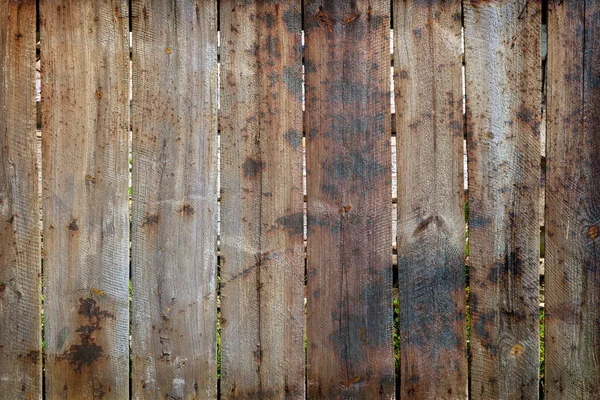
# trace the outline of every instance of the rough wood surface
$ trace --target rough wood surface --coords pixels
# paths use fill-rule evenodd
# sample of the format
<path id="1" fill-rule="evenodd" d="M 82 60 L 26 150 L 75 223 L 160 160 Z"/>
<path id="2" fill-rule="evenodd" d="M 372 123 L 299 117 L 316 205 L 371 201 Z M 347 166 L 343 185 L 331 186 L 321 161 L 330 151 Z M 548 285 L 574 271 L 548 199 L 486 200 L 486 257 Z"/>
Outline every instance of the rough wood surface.
<path id="1" fill-rule="evenodd" d="M 541 83 L 541 64 L 540 47 L 541 1 L 507 0 L 489 2 L 471 0 L 464 3 L 467 115 L 467 137 L 469 164 L 469 242 L 472 267 L 470 272 L 471 340 L 471 398 L 476 399 L 533 399 L 538 397 L 539 339 L 538 314 L 539 210 Z"/>
<path id="2" fill-rule="evenodd" d="M 325 2 L 311 0 L 304 3 L 306 98 L 308 229 L 308 308 L 307 312 L 308 398 L 391 398 L 395 392 L 392 334 L 391 204 L 390 101 L 390 3 L 385 1 Z"/>
<path id="3" fill-rule="evenodd" d="M 463 170 L 462 60 L 461 47 L 461 1 L 408 2 L 396 0 L 394 4 L 395 61 L 394 65 L 398 172 L 398 274 L 400 305 L 400 398 L 429 399 L 452 398 L 467 398 L 467 367 L 465 304 L 465 240 Z"/>
<path id="4" fill-rule="evenodd" d="M 35 29 L 36 1 L 21 1 L 1 0 L 0 5 L 0 328 L 0 399 L 33 399 L 42 397 L 41 316 L 41 274 L 36 142 L 35 73 Z"/>
<path id="5" fill-rule="evenodd" d="M 545 261 L 546 285 L 546 363 L 545 388 L 548 399 L 589 399 L 598 397 L 600 390 L 600 261 L 596 247 L 599 243 L 600 219 L 600 134 L 600 3 L 594 0 L 583 1 L 568 0 L 549 2 L 548 44 L 547 171 L 546 257 Z"/>
<path id="6" fill-rule="evenodd" d="M 128 188 L 128 131 L 129 121 L 128 98 L 129 82 L 128 47 L 128 11 L 126 2 L 87 1 L 83 2 L 41 0 L 40 4 L 42 45 L 42 106 L 44 202 L 44 255 L 46 371 L 45 389 L 47 398 L 127 398 L 129 391 L 129 317 L 128 294 L 129 259 Z"/>
<path id="7" fill-rule="evenodd" d="M 217 173 L 217 16 L 216 1 L 136 0 L 133 4 L 133 175 L 132 254 L 133 313 L 132 318 L 132 390 L 134 398 L 216 399 L 217 385 L 216 342 L 217 310 L 216 301 Z"/>
<path id="8" fill-rule="evenodd" d="M 222 0 L 221 5 L 222 61 L 221 124 L 221 239 L 220 256 L 221 278 L 221 335 L 222 353 L 221 397 L 228 398 L 304 399 L 304 304 L 303 300 L 304 280 L 302 153 L 302 99 L 301 2 L 297 0 L 272 1 Z"/>

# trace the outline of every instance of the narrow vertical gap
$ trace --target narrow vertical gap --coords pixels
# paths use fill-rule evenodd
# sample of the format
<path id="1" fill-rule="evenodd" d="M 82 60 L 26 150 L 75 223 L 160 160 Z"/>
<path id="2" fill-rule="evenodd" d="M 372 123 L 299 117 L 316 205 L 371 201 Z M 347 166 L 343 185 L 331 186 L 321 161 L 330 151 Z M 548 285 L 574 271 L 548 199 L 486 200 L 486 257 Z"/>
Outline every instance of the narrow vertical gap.
<path id="1" fill-rule="evenodd" d="M 539 332 L 540 344 L 539 373 L 539 396 L 540 400 L 545 399 L 545 297 L 544 299 L 545 285 L 544 269 L 545 263 L 545 208 L 546 200 L 545 196 L 546 178 L 546 125 L 547 84 L 546 80 L 547 76 L 548 23 L 548 0 L 542 0 L 541 43 L 541 112 L 541 125 L 540 134 L 541 160 L 540 164 L 541 170 L 541 185 L 540 196 L 543 196 L 542 203 L 544 206 L 539 210 L 542 214 L 541 219 L 543 223 L 540 228 L 540 246 L 539 307 Z"/>
<path id="2" fill-rule="evenodd" d="M 217 116 L 217 245 L 216 272 L 217 276 L 216 299 L 217 314 L 216 329 L 216 363 L 217 391 L 217 399 L 221 399 L 221 352 L 222 348 L 221 343 L 221 264 L 220 250 L 221 218 L 221 131 L 220 126 L 221 94 L 221 47 L 220 38 L 221 4 L 221 0 L 216 0 L 217 14 L 217 19 L 216 23 L 217 27 Z"/>
<path id="3" fill-rule="evenodd" d="M 303 196 L 303 251 L 304 259 L 304 303 L 303 311 L 304 315 L 303 334 L 304 368 L 304 387 L 305 399 L 308 399 L 308 334 L 307 330 L 308 284 L 308 257 L 307 252 L 308 230 L 308 222 L 307 179 L 306 173 L 307 165 L 307 159 L 306 155 L 307 151 L 306 132 L 306 119 L 305 108 L 306 96 L 305 41 L 304 18 L 304 1 L 301 1 L 301 52 L 302 74 L 302 122 L 303 126 L 302 130 L 303 134 L 302 143 L 302 174 Z"/>
<path id="4" fill-rule="evenodd" d="M 400 325 L 399 317 L 400 313 L 398 271 L 397 252 L 397 219 L 398 215 L 397 206 L 397 196 L 398 190 L 397 183 L 397 135 L 395 123 L 396 119 L 395 100 L 394 59 L 394 25 L 393 0 L 390 3 L 390 36 L 389 40 L 390 64 L 390 121 L 391 127 L 390 131 L 392 187 L 391 199 L 392 207 L 391 206 L 392 213 L 391 217 L 392 225 L 391 229 L 392 235 L 391 251 L 392 259 L 392 308 L 394 360 L 395 390 L 396 398 L 400 398 Z"/>
<path id="5" fill-rule="evenodd" d="M 39 0 L 36 0 L 36 66 L 35 79 L 36 101 L 36 148 L 38 176 L 38 194 L 40 225 L 39 223 L 40 235 L 40 271 L 41 277 L 40 286 L 41 292 L 40 296 L 41 308 L 41 313 L 40 317 L 41 321 L 41 351 L 42 355 L 41 359 L 42 363 L 42 398 L 46 399 L 45 386 L 46 346 L 45 345 L 45 311 L 44 286 L 43 227 L 43 199 L 42 192 L 43 188 L 42 181 L 42 155 L 41 136 L 42 132 L 41 119 L 41 48 L 40 13 L 40 5 Z"/>
<path id="6" fill-rule="evenodd" d="M 132 164 L 133 158 L 132 154 L 133 138 L 133 115 L 132 111 L 133 99 L 133 50 L 132 7 L 133 5 L 132 0 L 128 0 L 128 31 L 129 71 L 129 98 L 128 96 L 129 118 L 128 145 L 128 162 L 129 184 L 128 196 L 129 200 L 128 205 L 129 231 L 129 278 L 128 283 L 129 305 L 129 342 L 129 398 L 132 399 L 132 378 L 133 370 L 132 327 L 133 307 L 132 298 L 133 291 L 132 280 L 132 191 L 133 181 Z"/>
<path id="7" fill-rule="evenodd" d="M 469 246 L 469 192 L 468 183 L 469 179 L 468 168 L 468 162 L 467 139 L 468 135 L 467 114 L 466 73 L 465 36 L 464 0 L 461 3 L 461 48 L 462 68 L 461 72 L 462 84 L 462 107 L 463 129 L 464 136 L 463 141 L 463 172 L 464 202 L 465 243 L 465 297 L 466 306 L 465 310 L 466 348 L 466 353 L 468 369 L 467 390 L 468 398 L 471 399 L 471 365 L 472 361 L 471 350 L 471 319 L 470 296 L 470 269 Z"/>

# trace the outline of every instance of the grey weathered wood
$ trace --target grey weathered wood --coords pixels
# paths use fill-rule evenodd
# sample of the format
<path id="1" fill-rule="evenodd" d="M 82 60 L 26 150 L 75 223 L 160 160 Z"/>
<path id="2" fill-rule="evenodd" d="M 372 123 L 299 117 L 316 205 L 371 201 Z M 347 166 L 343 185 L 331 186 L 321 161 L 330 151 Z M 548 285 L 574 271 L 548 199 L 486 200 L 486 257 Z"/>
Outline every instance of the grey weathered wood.
<path id="1" fill-rule="evenodd" d="M 545 388 L 548 399 L 589 399 L 598 397 L 600 390 L 600 274 L 598 249 L 600 226 L 600 25 L 600 3 L 594 0 L 582 1 L 550 1 L 548 23 L 548 66 L 546 232 L 545 351 Z"/>
<path id="2" fill-rule="evenodd" d="M 128 10 L 126 2 L 42 0 L 40 4 L 41 20 L 43 147 L 44 255 L 46 371 L 46 398 L 127 398 L 129 391 L 129 317 L 128 294 L 129 259 L 128 188 L 129 65 L 128 60 Z"/>
<path id="3" fill-rule="evenodd" d="M 133 175 L 132 254 L 133 313 L 132 318 L 132 390 L 134 398 L 215 399 L 217 390 L 216 341 L 217 306 L 216 300 L 217 178 L 217 1 L 134 0 L 133 5 Z"/>
<path id="4" fill-rule="evenodd" d="M 304 399 L 304 299 L 303 197 L 302 174 L 302 95 L 301 4 L 300 0 L 264 1 L 222 0 L 221 5 L 221 87 L 221 245 L 220 249 L 221 273 L 221 335 L 222 355 L 221 398 L 277 398 Z"/>
<path id="5" fill-rule="evenodd" d="M 463 399 L 467 397 L 467 369 L 465 303 L 465 230 L 464 215 L 462 65 L 461 42 L 461 1 L 445 1 L 407 2 L 396 0 L 394 4 L 395 82 L 398 179 L 398 275 L 400 306 L 400 397 L 424 399 L 442 398 Z"/>
<path id="6" fill-rule="evenodd" d="M 467 136 L 469 167 L 469 239 L 471 267 L 470 275 L 471 337 L 471 398 L 476 399 L 532 399 L 538 397 L 539 344 L 538 312 L 539 211 L 541 83 L 541 1 L 507 0 L 489 2 L 472 0 L 464 2 L 467 115 Z"/>
<path id="7" fill-rule="evenodd" d="M 308 293 L 307 327 L 308 385 L 309 398 L 391 398 L 395 392 L 392 328 L 391 207 L 390 99 L 390 1 L 323 2 L 311 0 L 304 3 L 306 98 L 308 229 L 307 265 Z"/>
<path id="8" fill-rule="evenodd" d="M 36 8 L 35 1 L 18 1 L 2 0 L 0 4 L 0 399 L 27 399 L 42 398 L 41 315 L 41 278 L 39 214 L 38 201 L 36 138 L 35 125 L 36 119 L 35 96 L 35 24 Z"/>

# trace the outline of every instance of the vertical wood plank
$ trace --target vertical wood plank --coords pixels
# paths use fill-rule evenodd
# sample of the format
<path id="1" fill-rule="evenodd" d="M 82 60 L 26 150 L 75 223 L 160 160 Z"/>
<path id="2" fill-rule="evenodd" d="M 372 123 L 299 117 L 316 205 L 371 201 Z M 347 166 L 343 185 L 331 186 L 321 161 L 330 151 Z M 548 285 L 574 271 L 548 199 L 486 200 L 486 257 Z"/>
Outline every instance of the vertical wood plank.
<path id="1" fill-rule="evenodd" d="M 464 219 L 461 22 L 461 1 L 442 1 L 406 2 L 398 0 L 394 2 L 395 50 L 394 66 L 398 173 L 398 254 L 400 310 L 401 368 L 400 398 L 467 398 L 467 367 L 465 306 L 465 226 Z"/>
<path id="2" fill-rule="evenodd" d="M 236 0 L 222 0 L 221 5 L 222 56 L 221 173 L 221 319 L 222 369 L 221 392 L 223 398 L 277 398 L 304 399 L 304 304 L 303 300 L 304 282 L 302 153 L 302 102 L 301 1 L 285 0 L 272 2 Z"/>
<path id="3" fill-rule="evenodd" d="M 541 35 L 541 1 L 507 0 L 491 2 L 471 0 L 464 3 L 467 113 L 467 132 L 469 167 L 469 242 L 472 267 L 470 272 L 471 340 L 471 398 L 476 399 L 538 398 L 539 341 L 538 300 L 539 223 L 538 215 L 540 163 L 541 67 L 540 43 Z"/>
<path id="4" fill-rule="evenodd" d="M 390 102 L 390 3 L 385 1 L 325 2 L 310 0 L 304 3 L 306 96 L 308 230 L 308 309 L 307 313 L 308 359 L 308 384 L 309 398 L 391 398 L 395 392 L 392 334 L 391 201 Z"/>
<path id="5" fill-rule="evenodd" d="M 217 390 L 216 339 L 217 144 L 217 10 L 215 1 L 134 0 L 133 5 L 133 182 L 132 249 L 133 318 L 132 325 L 132 390 L 134 398 L 180 398 L 215 399 Z"/>
<path id="6" fill-rule="evenodd" d="M 43 169 L 44 187 L 44 254 L 46 370 L 46 397 L 51 398 L 126 398 L 129 394 L 129 327 L 128 284 L 129 269 L 128 190 L 128 132 L 129 120 L 128 97 L 129 85 L 128 12 L 127 3 L 119 1 L 88 1 L 82 2 L 41 0 L 40 5 L 41 16 Z"/>
<path id="7" fill-rule="evenodd" d="M 546 365 L 545 386 L 548 399 L 596 398 L 600 389 L 600 273 L 598 250 L 600 222 L 600 158 L 600 136 L 598 131 L 600 124 L 600 3 L 592 0 L 584 1 L 550 1 L 548 23 L 548 64 L 546 241 L 545 277 L 546 281 Z"/>
<path id="8" fill-rule="evenodd" d="M 36 31 L 35 25 L 36 13 L 35 1 L 5 1 L 0 1 L 0 254 L 0 399 L 25 399 L 42 398 L 41 315 L 41 273 L 36 141 L 35 73 Z"/>

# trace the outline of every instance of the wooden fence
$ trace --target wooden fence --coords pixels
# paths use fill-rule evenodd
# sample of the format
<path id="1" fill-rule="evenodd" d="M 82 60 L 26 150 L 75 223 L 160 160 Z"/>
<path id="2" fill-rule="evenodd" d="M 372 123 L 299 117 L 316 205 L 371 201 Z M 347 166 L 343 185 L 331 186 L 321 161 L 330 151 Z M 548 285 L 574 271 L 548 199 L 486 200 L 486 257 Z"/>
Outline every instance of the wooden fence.
<path id="1" fill-rule="evenodd" d="M 600 0 L 358 0 L 352 1 L 268 0 L 0 0 L 0 399 L 304 399 L 537 399 L 597 399 L 600 395 L 600 223 Z M 36 109 L 36 52 L 40 56 L 41 106 Z M 468 192 L 463 191 L 464 146 L 468 160 Z M 36 118 L 41 113 L 41 153 L 36 148 Z M 544 222 L 543 249 L 540 254 L 540 219 Z M 540 281 L 539 256 L 544 256 L 544 274 Z"/>

